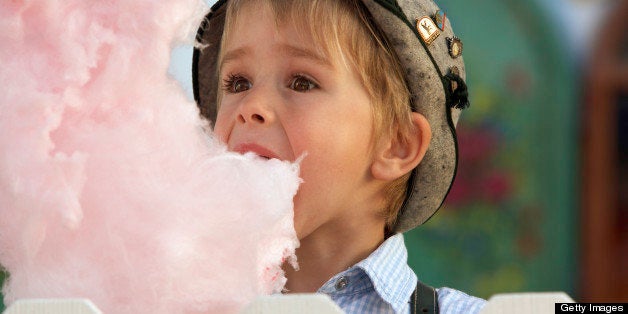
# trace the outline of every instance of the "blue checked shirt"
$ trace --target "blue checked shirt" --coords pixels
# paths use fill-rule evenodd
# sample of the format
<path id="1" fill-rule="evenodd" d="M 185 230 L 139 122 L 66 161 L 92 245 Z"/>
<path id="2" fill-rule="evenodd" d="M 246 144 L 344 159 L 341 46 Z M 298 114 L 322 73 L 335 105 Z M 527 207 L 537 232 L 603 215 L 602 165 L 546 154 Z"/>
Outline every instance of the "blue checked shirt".
<path id="1" fill-rule="evenodd" d="M 407 263 L 407 252 L 402 234 L 398 234 L 389 238 L 368 257 L 352 267 L 334 276 L 317 291 L 326 294 L 348 314 L 355 313 L 389 313 L 404 314 L 410 312 L 410 297 L 416 287 L 417 277 Z M 437 290 L 440 313 L 448 314 L 459 313 L 478 313 L 485 303 L 483 299 L 476 298 L 459 291 L 448 288 L 441 288 Z"/>

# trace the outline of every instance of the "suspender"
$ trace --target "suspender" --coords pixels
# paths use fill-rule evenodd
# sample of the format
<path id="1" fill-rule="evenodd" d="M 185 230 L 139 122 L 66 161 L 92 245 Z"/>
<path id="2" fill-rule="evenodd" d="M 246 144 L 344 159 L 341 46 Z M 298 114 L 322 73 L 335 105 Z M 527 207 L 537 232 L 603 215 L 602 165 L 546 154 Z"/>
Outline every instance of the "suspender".
<path id="1" fill-rule="evenodd" d="M 439 314 L 438 301 L 438 297 L 435 289 L 431 287 L 426 285 L 419 281 L 417 281 L 417 287 L 411 296 L 410 303 L 410 313 L 415 314 L 424 313 L 435 314 Z"/>

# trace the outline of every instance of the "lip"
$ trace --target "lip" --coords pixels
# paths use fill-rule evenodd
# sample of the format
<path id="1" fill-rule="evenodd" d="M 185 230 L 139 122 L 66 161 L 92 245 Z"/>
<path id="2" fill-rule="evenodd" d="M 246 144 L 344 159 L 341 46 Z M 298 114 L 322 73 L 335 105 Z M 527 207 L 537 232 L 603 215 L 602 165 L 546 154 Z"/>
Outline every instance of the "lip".
<path id="1" fill-rule="evenodd" d="M 262 157 L 270 159 L 279 159 L 279 157 L 272 151 L 260 145 L 253 143 L 243 143 L 245 144 L 240 144 L 235 146 L 233 150 L 234 151 L 243 154 L 250 152 L 254 153 L 259 156 Z"/>

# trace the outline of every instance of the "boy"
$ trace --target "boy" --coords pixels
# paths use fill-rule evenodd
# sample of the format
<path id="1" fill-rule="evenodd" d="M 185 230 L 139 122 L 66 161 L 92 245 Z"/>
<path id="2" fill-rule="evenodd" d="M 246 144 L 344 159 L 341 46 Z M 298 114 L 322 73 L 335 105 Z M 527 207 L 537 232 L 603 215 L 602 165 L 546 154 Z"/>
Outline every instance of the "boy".
<path id="1" fill-rule="evenodd" d="M 455 124 L 460 109 L 466 106 L 466 87 L 460 75 L 464 70 L 461 54 L 462 43 L 453 34 L 447 21 L 440 18 L 436 5 L 430 0 L 397 1 L 391 0 L 233 0 L 217 2 L 199 30 L 198 39 L 203 47 L 195 51 L 193 66 L 195 96 L 203 115 L 214 122 L 214 132 L 233 152 L 253 152 L 262 157 L 294 161 L 302 156 L 301 167 L 302 184 L 295 198 L 295 227 L 301 246 L 296 252 L 300 266 L 299 271 L 286 267 L 287 292 L 321 292 L 327 294 L 348 313 L 413 313 L 421 310 L 465 313 L 478 312 L 484 301 L 445 287 L 436 291 L 419 282 L 407 263 L 407 254 L 401 233 L 425 222 L 440 206 L 452 182 L 456 166 Z"/>

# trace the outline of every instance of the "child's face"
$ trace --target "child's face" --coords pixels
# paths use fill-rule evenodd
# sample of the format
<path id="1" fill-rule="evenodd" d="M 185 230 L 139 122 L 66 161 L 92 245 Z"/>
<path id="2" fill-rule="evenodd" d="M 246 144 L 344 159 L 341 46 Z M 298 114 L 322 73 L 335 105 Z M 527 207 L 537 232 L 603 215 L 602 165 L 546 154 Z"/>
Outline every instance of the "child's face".
<path id="1" fill-rule="evenodd" d="M 372 185 L 366 183 L 372 180 L 370 171 L 373 121 L 370 99 L 354 71 L 336 61 L 320 56 L 310 40 L 291 25 L 278 27 L 269 10 L 249 7 L 239 14 L 237 23 L 224 47 L 224 54 L 220 77 L 223 83 L 222 96 L 214 130 L 221 140 L 227 143 L 229 150 L 240 152 L 251 151 L 261 156 L 293 161 L 302 155 L 306 155 L 301 164 L 301 176 L 304 181 L 295 199 L 295 227 L 300 240 L 309 235 L 314 231 L 332 228 L 343 228 L 346 222 L 359 220 L 367 204 L 367 195 L 373 193 Z"/>

